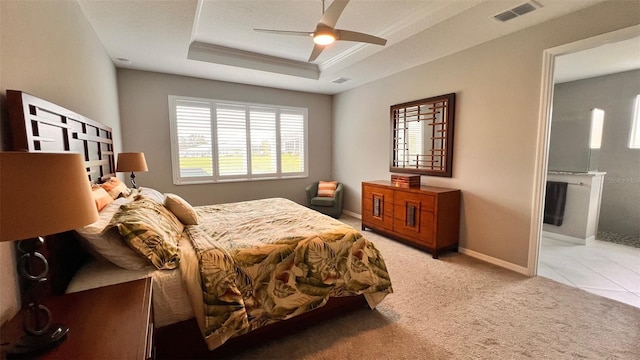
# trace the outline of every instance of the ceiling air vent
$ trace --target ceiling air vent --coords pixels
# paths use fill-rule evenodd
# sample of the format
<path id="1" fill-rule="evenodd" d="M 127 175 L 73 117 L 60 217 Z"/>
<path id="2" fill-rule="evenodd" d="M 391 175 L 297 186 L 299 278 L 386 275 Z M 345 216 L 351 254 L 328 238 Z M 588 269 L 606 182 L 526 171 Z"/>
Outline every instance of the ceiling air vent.
<path id="1" fill-rule="evenodd" d="M 533 1 L 531 1 L 522 4 L 493 16 L 494 19 L 501 22 L 505 22 L 533 11 L 543 6 L 537 2 Z"/>
<path id="2" fill-rule="evenodd" d="M 332 81 L 334 83 L 338 84 L 343 83 L 350 80 L 349 78 L 341 77 L 339 78 L 338 78 Z"/>

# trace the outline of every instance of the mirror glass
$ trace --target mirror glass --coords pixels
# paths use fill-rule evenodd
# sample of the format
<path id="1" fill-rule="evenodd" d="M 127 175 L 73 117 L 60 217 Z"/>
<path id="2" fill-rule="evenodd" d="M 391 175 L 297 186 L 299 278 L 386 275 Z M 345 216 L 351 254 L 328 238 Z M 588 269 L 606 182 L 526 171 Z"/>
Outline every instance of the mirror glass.
<path id="1" fill-rule="evenodd" d="M 599 109 L 572 109 L 566 110 L 562 109 L 562 105 L 559 101 L 557 107 L 553 112 L 549 145 L 548 166 L 548 171 L 575 172 L 581 172 L 598 171 L 600 144 L 602 140 L 602 129 L 605 119 L 605 112 Z"/>
<path id="2" fill-rule="evenodd" d="M 392 149 L 390 171 L 395 172 L 414 173 L 425 175 L 452 177 L 453 136 L 455 99 L 455 93 L 443 95 L 391 106 L 390 110 L 392 134 Z"/>

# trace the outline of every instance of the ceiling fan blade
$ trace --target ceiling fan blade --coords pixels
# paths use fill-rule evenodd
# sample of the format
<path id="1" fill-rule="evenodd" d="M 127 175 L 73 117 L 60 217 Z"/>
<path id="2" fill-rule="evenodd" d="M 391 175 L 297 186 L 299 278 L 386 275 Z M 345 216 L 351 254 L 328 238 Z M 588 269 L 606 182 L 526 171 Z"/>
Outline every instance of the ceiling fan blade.
<path id="1" fill-rule="evenodd" d="M 334 30 L 337 36 L 337 40 L 361 42 L 375 44 L 384 46 L 388 40 L 382 38 L 371 35 L 353 31 L 345 30 Z"/>
<path id="2" fill-rule="evenodd" d="M 255 31 L 268 33 L 275 34 L 287 35 L 304 36 L 312 36 L 314 32 L 296 31 L 276 30 L 266 29 L 262 29 L 254 28 L 253 30 Z"/>
<path id="3" fill-rule="evenodd" d="M 329 27 L 334 28 L 340 16 L 347 4 L 348 4 L 349 0 L 334 0 L 328 8 L 327 8 L 319 22 L 324 25 Z"/>
<path id="4" fill-rule="evenodd" d="M 314 47 L 311 54 L 309 59 L 308 62 L 312 62 L 312 61 L 316 60 L 323 50 L 324 50 L 325 46 L 316 44 L 314 44 Z"/>

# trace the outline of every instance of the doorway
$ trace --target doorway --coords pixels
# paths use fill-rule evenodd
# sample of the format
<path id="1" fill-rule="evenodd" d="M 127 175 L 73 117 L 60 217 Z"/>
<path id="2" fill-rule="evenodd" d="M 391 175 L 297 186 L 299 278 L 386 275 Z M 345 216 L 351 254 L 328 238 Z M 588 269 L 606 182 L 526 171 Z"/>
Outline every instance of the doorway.
<path id="1" fill-rule="evenodd" d="M 592 49 L 601 48 L 603 44 L 622 42 L 640 36 L 640 25 L 569 44 L 545 51 L 541 106 L 541 121 L 539 131 L 539 154 L 536 171 L 537 193 L 534 205 L 539 206 L 538 218 L 532 226 L 529 269 L 531 275 L 539 275 L 607 297 L 640 307 L 640 249 L 599 241 L 589 241 L 588 245 L 570 243 L 556 237 L 549 238 L 542 228 L 545 189 L 547 178 L 547 172 L 553 168 L 553 163 L 549 158 L 549 149 L 552 142 L 551 111 L 553 105 L 555 80 L 560 76 L 555 70 L 562 62 L 576 54 L 588 52 Z M 574 186 L 574 191 L 584 183 L 579 181 L 568 182 Z M 596 152 L 591 155 L 591 160 L 598 157 Z M 583 171 L 593 170 L 588 167 Z M 581 191 L 586 189 L 583 185 Z"/>

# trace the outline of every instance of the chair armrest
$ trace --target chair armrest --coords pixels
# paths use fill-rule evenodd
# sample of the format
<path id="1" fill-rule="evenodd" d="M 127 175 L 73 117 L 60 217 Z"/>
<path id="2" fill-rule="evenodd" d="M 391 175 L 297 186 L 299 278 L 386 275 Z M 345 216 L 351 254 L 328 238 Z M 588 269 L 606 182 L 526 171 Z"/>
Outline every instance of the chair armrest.
<path id="1" fill-rule="evenodd" d="M 335 195 L 334 193 L 335 201 L 335 206 L 337 210 L 338 208 L 340 212 L 342 211 L 343 203 L 343 184 L 339 183 L 336 188 Z"/>
<path id="2" fill-rule="evenodd" d="M 305 189 L 307 201 L 307 205 L 310 205 L 311 203 L 311 199 L 317 195 L 318 181 L 307 186 Z"/>

